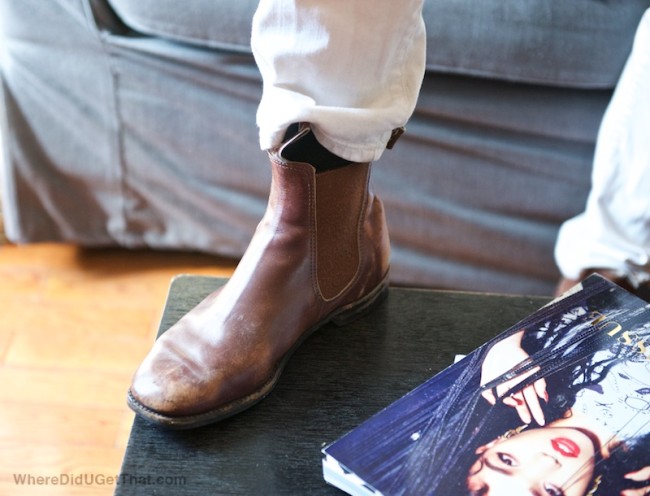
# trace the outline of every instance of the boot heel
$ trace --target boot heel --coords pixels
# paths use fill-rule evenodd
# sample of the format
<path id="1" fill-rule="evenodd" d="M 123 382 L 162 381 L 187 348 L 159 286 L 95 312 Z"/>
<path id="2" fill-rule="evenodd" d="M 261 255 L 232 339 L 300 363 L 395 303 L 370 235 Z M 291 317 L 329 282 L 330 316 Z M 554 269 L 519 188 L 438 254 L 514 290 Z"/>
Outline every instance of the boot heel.
<path id="1" fill-rule="evenodd" d="M 363 298 L 353 303 L 342 308 L 331 317 L 331 322 L 338 326 L 344 326 L 354 321 L 368 313 L 388 295 L 388 278 L 386 277 L 374 290 Z"/>

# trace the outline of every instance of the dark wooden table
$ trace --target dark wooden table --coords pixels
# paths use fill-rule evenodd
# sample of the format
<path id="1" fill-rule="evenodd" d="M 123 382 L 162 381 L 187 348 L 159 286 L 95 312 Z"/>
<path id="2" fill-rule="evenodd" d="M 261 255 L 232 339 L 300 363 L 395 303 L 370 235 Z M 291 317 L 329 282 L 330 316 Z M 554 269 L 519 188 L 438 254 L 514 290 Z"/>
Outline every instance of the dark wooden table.
<path id="1" fill-rule="evenodd" d="M 389 295 L 372 313 L 345 327 L 326 326 L 311 337 L 292 357 L 276 389 L 256 407 L 220 423 L 191 431 L 167 431 L 135 418 L 115 495 L 335 495 L 343 493 L 323 482 L 320 449 L 451 363 L 455 355 L 466 353 L 544 304 L 549 299 L 537 297 L 522 297 L 392 288 Z M 207 277 L 181 276 L 173 281 L 161 325 L 163 331 L 225 280 Z"/>

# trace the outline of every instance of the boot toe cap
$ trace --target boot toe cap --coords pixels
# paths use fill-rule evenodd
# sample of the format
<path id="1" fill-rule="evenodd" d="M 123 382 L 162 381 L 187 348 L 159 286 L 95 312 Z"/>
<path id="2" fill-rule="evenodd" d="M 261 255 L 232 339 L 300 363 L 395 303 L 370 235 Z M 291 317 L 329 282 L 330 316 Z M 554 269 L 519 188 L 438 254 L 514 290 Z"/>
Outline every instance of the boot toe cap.
<path id="1" fill-rule="evenodd" d="M 184 370 L 182 366 L 162 371 L 145 361 L 135 374 L 129 392 L 130 396 L 144 408 L 159 414 L 172 417 L 196 414 L 196 404 L 197 386 L 190 380 L 191 374 Z"/>

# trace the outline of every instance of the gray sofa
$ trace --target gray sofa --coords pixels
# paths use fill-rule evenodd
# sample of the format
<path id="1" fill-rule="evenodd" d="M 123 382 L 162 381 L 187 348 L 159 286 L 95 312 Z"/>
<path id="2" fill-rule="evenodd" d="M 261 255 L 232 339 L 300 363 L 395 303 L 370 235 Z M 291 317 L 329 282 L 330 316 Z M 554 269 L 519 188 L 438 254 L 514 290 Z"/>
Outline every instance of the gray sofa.
<path id="1" fill-rule="evenodd" d="M 257 3 L 253 0 L 19 0 L 0 0 L 1 112 L 5 154 L 2 175 L 2 198 L 7 234 L 14 242 L 66 241 L 89 247 L 114 246 L 191 250 L 239 257 L 264 210 L 270 177 L 266 156 L 257 147 L 255 112 L 262 85 L 249 49 L 250 21 Z M 429 38 L 426 76 L 416 111 L 402 140 L 375 165 L 373 183 L 385 202 L 393 248 L 393 284 L 513 293 L 550 294 L 558 277 L 552 252 L 559 224 L 582 209 L 589 188 L 591 161 L 598 126 L 631 46 L 634 31 L 650 0 L 427 0 L 425 10 Z"/>

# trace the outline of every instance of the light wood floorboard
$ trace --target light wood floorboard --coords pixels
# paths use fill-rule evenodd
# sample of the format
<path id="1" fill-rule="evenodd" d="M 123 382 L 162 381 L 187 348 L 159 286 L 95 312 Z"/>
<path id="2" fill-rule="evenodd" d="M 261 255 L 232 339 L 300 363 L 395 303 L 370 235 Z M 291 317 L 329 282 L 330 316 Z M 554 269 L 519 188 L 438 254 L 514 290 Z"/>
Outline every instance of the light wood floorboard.
<path id="1" fill-rule="evenodd" d="M 125 450 L 133 415 L 125 404 L 125 395 L 132 374 L 154 340 L 170 281 L 175 275 L 185 273 L 229 277 L 236 261 L 197 254 L 110 249 L 85 250 L 69 245 L 35 244 L 22 246 L 0 245 L 0 495 L 111 495 Z M 16 479 L 22 476 L 34 484 L 19 484 Z M 57 485 L 50 479 L 45 481 L 45 477 L 60 477 Z"/>

